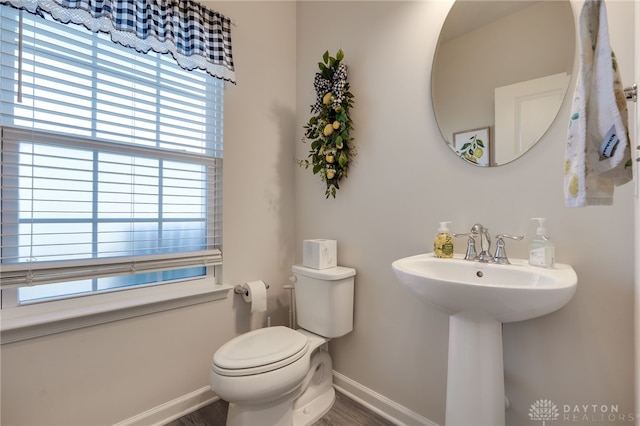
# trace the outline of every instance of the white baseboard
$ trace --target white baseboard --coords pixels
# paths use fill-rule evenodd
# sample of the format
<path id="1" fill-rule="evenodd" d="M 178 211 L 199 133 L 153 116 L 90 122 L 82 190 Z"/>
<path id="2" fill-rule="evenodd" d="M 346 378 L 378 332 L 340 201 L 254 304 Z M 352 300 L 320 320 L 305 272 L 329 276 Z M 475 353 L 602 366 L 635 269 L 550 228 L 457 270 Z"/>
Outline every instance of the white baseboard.
<path id="1" fill-rule="evenodd" d="M 219 400 L 219 397 L 212 392 L 209 386 L 206 386 L 197 390 L 151 409 L 118 423 L 113 426 L 161 426 Z"/>
<path id="2" fill-rule="evenodd" d="M 350 398 L 395 424 L 401 426 L 414 426 L 418 425 L 429 426 L 439 426 L 439 425 L 378 393 L 339 373 L 334 370 L 333 374 L 334 380 L 334 385 L 336 389 Z"/>
<path id="3" fill-rule="evenodd" d="M 439 426 L 439 425 L 374 391 L 335 371 L 333 373 L 334 385 L 336 389 L 350 398 L 397 425 L 402 426 Z M 118 423 L 113 426 L 161 426 L 221 399 L 211 391 L 209 385 L 187 394 Z"/>

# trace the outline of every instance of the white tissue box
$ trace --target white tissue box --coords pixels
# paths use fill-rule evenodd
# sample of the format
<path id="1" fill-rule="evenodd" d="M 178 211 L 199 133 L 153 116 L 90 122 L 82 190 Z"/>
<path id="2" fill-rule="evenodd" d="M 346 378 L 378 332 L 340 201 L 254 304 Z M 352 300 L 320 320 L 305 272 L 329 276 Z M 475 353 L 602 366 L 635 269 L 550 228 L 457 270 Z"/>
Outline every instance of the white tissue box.
<path id="1" fill-rule="evenodd" d="M 303 266 L 316 269 L 325 269 L 335 267 L 337 266 L 337 240 L 316 239 L 312 240 L 303 240 Z"/>

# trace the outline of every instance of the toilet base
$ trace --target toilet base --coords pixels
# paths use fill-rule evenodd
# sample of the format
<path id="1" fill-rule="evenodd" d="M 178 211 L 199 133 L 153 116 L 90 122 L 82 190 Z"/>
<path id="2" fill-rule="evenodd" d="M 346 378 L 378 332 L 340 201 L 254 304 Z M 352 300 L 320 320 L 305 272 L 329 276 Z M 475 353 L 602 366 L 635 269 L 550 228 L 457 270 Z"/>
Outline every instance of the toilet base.
<path id="1" fill-rule="evenodd" d="M 330 411 L 335 401 L 335 391 L 332 385 L 304 405 L 298 405 L 293 409 L 289 398 L 264 404 L 258 404 L 249 406 L 230 403 L 229 404 L 226 422 L 226 426 L 269 425 L 310 426 Z"/>
<path id="2" fill-rule="evenodd" d="M 326 414 L 332 407 L 335 401 L 335 391 L 333 385 L 333 375 L 331 357 L 325 350 L 319 349 L 312 355 L 309 370 L 306 377 L 297 389 L 275 400 L 257 404 L 235 403 L 229 403 L 226 426 L 244 426 L 267 425 L 290 426 L 309 426 Z"/>
<path id="3" fill-rule="evenodd" d="M 320 349 L 312 355 L 310 369 L 301 387 L 302 393 L 296 397 L 293 403 L 294 426 L 307 426 L 312 424 L 326 414 L 331 408 L 335 400 L 335 391 L 333 385 L 333 374 L 331 357 L 327 351 Z"/>
<path id="4" fill-rule="evenodd" d="M 293 411 L 293 426 L 308 426 L 314 423 L 330 411 L 335 401 L 335 391 L 332 385 L 331 387 L 304 406 L 297 408 Z"/>
<path id="5" fill-rule="evenodd" d="M 290 396 L 286 396 L 277 400 L 268 402 L 263 404 L 245 404 L 229 403 L 226 422 L 226 426 L 270 425 L 282 425 L 293 426 L 293 414 Z"/>

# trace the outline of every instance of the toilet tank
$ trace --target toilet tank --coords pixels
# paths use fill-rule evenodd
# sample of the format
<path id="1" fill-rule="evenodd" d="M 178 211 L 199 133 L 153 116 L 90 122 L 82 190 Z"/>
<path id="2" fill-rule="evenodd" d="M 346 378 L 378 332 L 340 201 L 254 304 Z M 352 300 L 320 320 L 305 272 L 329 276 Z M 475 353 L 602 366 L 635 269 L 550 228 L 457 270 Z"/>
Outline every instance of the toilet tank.
<path id="1" fill-rule="evenodd" d="M 353 330 L 354 283 L 355 269 L 341 266 L 325 269 L 314 269 L 298 265 L 293 265 L 292 270 L 296 278 L 295 287 L 295 293 L 297 320 L 298 326 L 313 333 L 329 338 L 334 338 L 342 336 Z"/>

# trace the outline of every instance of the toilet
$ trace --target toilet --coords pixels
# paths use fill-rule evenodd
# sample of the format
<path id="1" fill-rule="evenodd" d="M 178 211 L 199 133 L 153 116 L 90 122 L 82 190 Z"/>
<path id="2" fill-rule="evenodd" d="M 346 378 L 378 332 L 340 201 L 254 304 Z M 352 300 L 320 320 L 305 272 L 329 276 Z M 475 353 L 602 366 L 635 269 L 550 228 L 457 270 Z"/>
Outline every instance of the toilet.
<path id="1" fill-rule="evenodd" d="M 333 387 L 332 362 L 328 350 L 328 341 L 351 332 L 353 328 L 353 302 L 355 269 L 339 266 L 326 269 L 314 269 L 294 264 L 292 268 L 295 284 L 295 296 L 298 326 L 297 330 L 282 326 L 268 327 L 248 332 L 232 339 L 217 350 L 213 357 L 210 374 L 210 387 L 220 398 L 229 402 L 226 426 L 306 426 L 312 424 L 329 411 L 335 400 L 335 391 Z"/>

